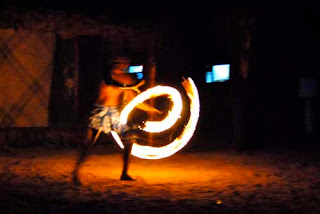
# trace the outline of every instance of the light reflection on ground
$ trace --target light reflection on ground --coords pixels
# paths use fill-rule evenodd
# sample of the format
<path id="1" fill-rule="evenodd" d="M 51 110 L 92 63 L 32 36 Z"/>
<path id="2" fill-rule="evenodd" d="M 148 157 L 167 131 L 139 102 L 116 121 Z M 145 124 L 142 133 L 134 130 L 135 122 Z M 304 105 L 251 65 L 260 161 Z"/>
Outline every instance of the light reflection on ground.
<path id="1" fill-rule="evenodd" d="M 318 158 L 314 158 L 307 155 L 294 155 L 258 153 L 247 154 L 238 152 L 179 153 L 169 158 L 158 160 L 144 160 L 133 157 L 130 169 L 131 175 L 138 180 L 134 182 L 119 181 L 122 163 L 120 151 L 101 145 L 95 147 L 80 173 L 83 185 L 78 187 L 71 184 L 71 171 L 77 156 L 75 149 L 58 149 L 38 148 L 18 149 L 9 155 L 5 154 L 0 157 L 1 166 L 0 171 L 0 209 L 10 210 L 14 213 L 22 213 L 27 210 L 31 211 L 60 212 L 76 212 L 79 208 L 81 213 L 118 212 L 126 213 L 135 210 L 143 212 L 162 212 L 205 213 L 209 210 L 220 211 L 257 211 L 268 212 L 293 210 L 298 211 L 320 211 L 320 162 Z"/>

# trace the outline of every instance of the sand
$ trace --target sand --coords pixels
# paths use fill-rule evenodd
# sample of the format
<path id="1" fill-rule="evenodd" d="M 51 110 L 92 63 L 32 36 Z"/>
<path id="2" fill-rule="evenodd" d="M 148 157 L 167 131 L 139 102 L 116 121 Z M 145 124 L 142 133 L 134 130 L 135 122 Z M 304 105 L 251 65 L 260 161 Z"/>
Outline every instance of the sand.
<path id="1" fill-rule="evenodd" d="M 182 151 L 168 158 L 159 160 L 144 160 L 133 157 L 129 173 L 138 180 L 132 182 L 128 181 L 119 181 L 122 163 L 121 150 L 109 145 L 96 145 L 91 152 L 89 157 L 80 172 L 82 185 L 78 186 L 71 183 L 71 173 L 77 157 L 77 150 L 73 148 L 51 148 L 45 147 L 17 148 L 0 156 L 0 207 L 1 213 L 320 213 L 320 159 L 316 153 L 308 152 L 259 151 L 251 152 L 223 151 L 191 152 Z"/>

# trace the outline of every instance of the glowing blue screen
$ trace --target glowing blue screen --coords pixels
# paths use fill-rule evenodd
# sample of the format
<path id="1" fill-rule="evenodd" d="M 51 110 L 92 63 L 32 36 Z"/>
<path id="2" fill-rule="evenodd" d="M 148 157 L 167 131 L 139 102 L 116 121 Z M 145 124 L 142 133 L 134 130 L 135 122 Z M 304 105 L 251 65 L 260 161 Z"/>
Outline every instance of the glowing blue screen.
<path id="1" fill-rule="evenodd" d="M 216 65 L 212 66 L 212 71 L 207 71 L 206 74 L 205 79 L 206 77 L 206 83 L 222 82 L 226 81 L 230 79 L 230 64 L 219 64 L 221 65 Z"/>
<path id="2" fill-rule="evenodd" d="M 136 65 L 134 66 L 129 66 L 129 73 L 134 73 L 136 74 L 138 79 L 143 79 L 143 71 L 142 73 L 143 69 L 143 65 Z"/>
<path id="3" fill-rule="evenodd" d="M 136 66 L 129 66 L 129 73 L 138 73 L 143 71 L 143 65 L 140 65 Z"/>

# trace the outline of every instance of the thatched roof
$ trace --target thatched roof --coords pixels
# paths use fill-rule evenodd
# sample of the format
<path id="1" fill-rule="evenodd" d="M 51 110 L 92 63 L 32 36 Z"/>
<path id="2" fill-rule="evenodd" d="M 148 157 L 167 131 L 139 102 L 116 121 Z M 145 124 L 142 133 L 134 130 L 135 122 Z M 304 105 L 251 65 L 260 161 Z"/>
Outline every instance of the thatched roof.
<path id="1" fill-rule="evenodd" d="M 141 23 L 121 24 L 116 22 L 106 15 L 102 16 L 90 17 L 80 14 L 65 12 L 43 11 L 35 11 L 19 12 L 11 10 L 9 11 L 5 11 L 1 13 L 0 24 L 0 28 L 10 28 L 46 32 L 53 32 L 59 34 L 63 37 L 68 38 L 80 35 L 102 35 L 110 38 L 130 40 L 142 39 L 144 40 L 153 37 L 155 32 L 152 26 Z"/>

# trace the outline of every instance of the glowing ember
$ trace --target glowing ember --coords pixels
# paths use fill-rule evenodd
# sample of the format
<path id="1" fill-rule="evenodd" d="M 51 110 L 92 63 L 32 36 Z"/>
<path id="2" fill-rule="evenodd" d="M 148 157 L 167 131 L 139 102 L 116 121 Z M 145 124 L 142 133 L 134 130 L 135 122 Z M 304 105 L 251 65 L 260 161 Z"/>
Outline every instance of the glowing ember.
<path id="1" fill-rule="evenodd" d="M 183 81 L 182 84 L 187 93 L 190 100 L 190 117 L 181 134 L 173 141 L 166 146 L 158 147 L 144 146 L 134 143 L 132 149 L 132 155 L 140 158 L 147 159 L 159 159 L 167 157 L 172 155 L 183 148 L 188 142 L 191 138 L 195 130 L 197 122 L 199 117 L 200 105 L 198 92 L 196 87 L 192 79 L 188 78 L 188 79 Z M 124 124 L 127 122 L 127 118 L 129 114 L 135 106 L 150 98 L 166 94 L 171 98 L 174 104 L 171 111 L 164 120 L 158 122 L 152 122 L 148 121 L 148 124 L 146 123 L 147 130 L 154 132 L 161 132 L 158 130 L 164 130 L 163 125 L 166 129 L 171 127 L 176 121 L 180 116 L 182 105 L 181 95 L 177 96 L 176 92 L 180 93 L 171 87 L 163 86 L 157 86 L 144 92 L 139 95 L 129 103 L 121 113 L 120 120 Z M 123 145 L 119 136 L 114 138 L 121 148 L 123 148 Z M 166 119 L 171 117 L 174 121 L 173 123 L 170 121 L 171 126 L 169 127 L 163 122 L 168 123 L 170 122 Z M 118 135 L 112 132 L 113 136 Z"/>
<path id="2" fill-rule="evenodd" d="M 216 204 L 221 205 L 222 203 L 222 201 L 221 200 L 217 200 L 216 203 Z"/>

